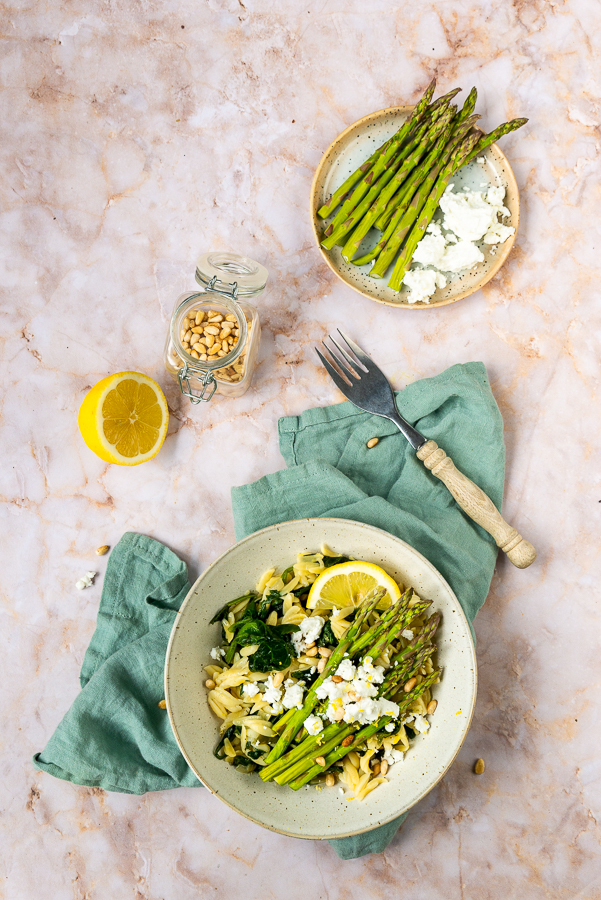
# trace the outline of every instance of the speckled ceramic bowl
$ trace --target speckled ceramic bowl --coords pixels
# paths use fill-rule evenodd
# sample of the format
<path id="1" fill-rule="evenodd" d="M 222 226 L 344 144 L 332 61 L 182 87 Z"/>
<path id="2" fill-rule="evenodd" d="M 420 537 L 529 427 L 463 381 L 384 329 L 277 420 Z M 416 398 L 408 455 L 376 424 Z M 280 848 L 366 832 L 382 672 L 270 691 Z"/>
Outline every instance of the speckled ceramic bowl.
<path id="1" fill-rule="evenodd" d="M 457 755 L 469 727 L 475 703 L 477 681 L 475 652 L 467 620 L 452 590 L 435 568 L 408 544 L 376 528 L 343 519 L 315 518 L 287 522 L 264 529 L 235 544 L 206 570 L 191 589 L 175 621 L 167 653 L 165 680 L 167 705 L 172 728 L 184 757 L 203 784 L 231 807 L 258 824 L 287 835 L 308 839 L 331 839 L 360 833 L 392 820 L 414 805 L 438 783 Z M 346 800 L 337 787 L 320 789 L 308 785 L 297 792 L 273 783 L 263 784 L 258 776 L 242 774 L 212 755 L 219 736 L 219 723 L 207 704 L 203 666 L 210 662 L 210 649 L 220 642 L 220 626 L 207 624 L 216 611 L 227 601 L 248 591 L 268 567 L 286 568 L 301 551 L 318 550 L 324 541 L 336 552 L 379 564 L 401 583 L 412 586 L 422 596 L 433 600 L 433 609 L 443 613 L 438 635 L 439 660 L 444 676 L 433 692 L 438 704 L 428 735 L 417 735 L 404 761 L 390 768 L 390 783 L 379 787 L 360 802 Z"/>
<path id="2" fill-rule="evenodd" d="M 464 274 L 447 275 L 448 283 L 445 288 L 438 288 L 428 303 L 411 303 L 407 301 L 408 289 L 404 287 L 398 294 L 387 286 L 392 268 L 383 279 L 371 279 L 368 274 L 372 263 L 359 267 L 343 261 L 339 245 L 328 251 L 321 248 L 320 244 L 326 221 L 317 216 L 317 211 L 340 185 L 380 146 L 396 132 L 412 111 L 412 106 L 384 108 L 358 120 L 339 135 L 327 149 L 318 166 L 312 183 L 310 204 L 313 231 L 322 256 L 334 273 L 351 288 L 366 297 L 386 305 L 408 309 L 426 309 L 447 305 L 466 297 L 478 290 L 492 278 L 505 262 L 513 246 L 519 223 L 519 194 L 516 181 L 508 161 L 497 145 L 493 144 L 482 153 L 485 163 L 481 164 L 474 160 L 459 170 L 452 178 L 456 191 L 465 187 L 474 190 L 503 185 L 506 190 L 504 203 L 511 216 L 502 223 L 515 227 L 515 233 L 503 243 L 492 246 L 481 241 L 477 244 L 486 259 Z M 365 248 L 375 242 L 367 236 Z"/>

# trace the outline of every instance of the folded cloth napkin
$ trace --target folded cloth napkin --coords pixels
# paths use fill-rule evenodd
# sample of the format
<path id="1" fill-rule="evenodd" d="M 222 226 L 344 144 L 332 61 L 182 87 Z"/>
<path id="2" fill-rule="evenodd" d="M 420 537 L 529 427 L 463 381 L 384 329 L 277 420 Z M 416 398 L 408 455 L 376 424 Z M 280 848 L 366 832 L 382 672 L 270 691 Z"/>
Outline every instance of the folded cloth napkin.
<path id="1" fill-rule="evenodd" d="M 128 533 L 113 550 L 107 565 L 96 630 L 84 659 L 80 678 L 82 690 L 41 754 L 34 756 L 35 767 L 74 783 L 134 794 L 182 786 L 200 786 L 178 750 L 166 713 L 158 705 L 163 696 L 163 666 L 171 625 L 189 587 L 185 564 L 169 549 L 146 536 Z M 332 516 L 370 523 L 401 537 L 425 555 L 448 580 L 471 622 L 487 595 L 496 557 L 495 541 L 458 508 L 443 485 L 428 472 L 393 425 L 344 403 L 280 420 L 280 447 L 289 468 L 232 491 L 237 538 L 279 521 L 314 516 Z M 396 397 L 400 412 L 414 425 L 441 444 L 463 471 L 482 487 L 500 509 L 504 477 L 504 449 L 501 418 L 481 363 L 454 366 L 437 377 L 413 383 Z M 340 857 L 345 859 L 385 850 L 404 817 L 364 834 L 330 842 Z M 376 435 L 381 440 L 370 450 L 365 443 Z"/>

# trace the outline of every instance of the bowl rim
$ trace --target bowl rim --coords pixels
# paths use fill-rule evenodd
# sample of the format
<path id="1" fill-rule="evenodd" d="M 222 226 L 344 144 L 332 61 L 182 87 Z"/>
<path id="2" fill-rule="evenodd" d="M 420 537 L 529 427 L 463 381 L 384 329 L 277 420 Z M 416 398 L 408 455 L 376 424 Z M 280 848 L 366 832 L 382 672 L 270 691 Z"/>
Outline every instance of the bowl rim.
<path id="1" fill-rule="evenodd" d="M 337 278 L 348 287 L 370 300 L 392 308 L 419 310 L 440 308 L 459 301 L 478 291 L 494 277 L 510 255 L 517 237 L 520 219 L 520 202 L 518 185 L 515 176 L 507 158 L 496 142 L 484 149 L 483 154 L 493 150 L 500 156 L 500 163 L 504 166 L 510 186 L 515 193 L 515 222 L 511 221 L 516 231 L 501 245 L 505 251 L 498 255 L 491 267 L 474 286 L 461 292 L 459 295 L 432 303 L 410 303 L 387 300 L 373 295 L 346 280 L 338 271 L 328 252 L 321 247 L 318 223 L 317 210 L 323 204 L 317 202 L 316 193 L 318 180 L 326 166 L 330 154 L 343 142 L 347 135 L 359 126 L 374 123 L 388 115 L 407 114 L 414 110 L 415 105 L 404 105 L 380 109 L 358 119 L 337 135 L 324 152 L 316 169 L 312 181 L 309 200 L 311 224 L 315 240 L 320 254 Z"/>
<path id="2" fill-rule="evenodd" d="M 166 653 L 164 675 L 164 689 L 169 722 L 180 751 L 190 768 L 204 786 L 230 808 L 250 821 L 273 832 L 298 839 L 299 834 L 266 823 L 241 810 L 222 795 L 219 789 L 213 787 L 203 778 L 183 746 L 175 726 L 169 692 L 170 666 L 171 652 L 182 615 L 190 602 L 200 581 L 226 557 L 234 548 L 244 544 L 260 535 L 266 534 L 284 526 L 292 524 L 324 522 L 343 525 L 353 524 L 393 539 L 415 554 L 441 581 L 455 601 L 460 615 L 464 621 L 469 641 L 474 680 L 473 696 L 462 737 L 453 756 L 432 784 L 423 790 L 409 806 L 395 813 L 378 824 L 334 835 L 309 835 L 300 839 L 309 840 L 335 840 L 354 836 L 374 830 L 393 821 L 408 812 L 438 785 L 456 759 L 464 743 L 471 726 L 477 698 L 478 684 L 478 671 L 475 645 L 469 621 L 456 595 L 444 577 L 426 557 L 404 540 L 380 528 L 350 519 L 343 519 L 336 517 L 325 516 L 288 520 L 268 526 L 250 534 L 233 544 L 210 564 L 197 578 L 182 603 L 172 626 Z"/>

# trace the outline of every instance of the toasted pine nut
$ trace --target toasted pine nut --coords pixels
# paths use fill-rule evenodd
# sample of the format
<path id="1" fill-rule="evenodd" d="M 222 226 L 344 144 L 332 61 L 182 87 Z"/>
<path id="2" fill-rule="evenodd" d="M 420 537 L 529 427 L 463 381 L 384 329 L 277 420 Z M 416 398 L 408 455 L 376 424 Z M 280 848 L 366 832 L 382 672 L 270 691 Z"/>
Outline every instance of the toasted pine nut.
<path id="1" fill-rule="evenodd" d="M 332 677 L 332 681 L 335 683 L 341 683 L 343 680 L 341 676 L 335 675 L 333 676 Z"/>
<path id="2" fill-rule="evenodd" d="M 210 317 L 208 321 L 211 323 L 216 322 L 222 322 L 224 318 L 222 314 L 218 313 L 216 313 Z"/>
<path id="3" fill-rule="evenodd" d="M 193 349 L 190 352 L 190 353 L 194 358 L 199 359 L 199 355 L 197 351 Z"/>
<path id="4" fill-rule="evenodd" d="M 335 785 L 336 781 L 336 776 L 332 773 L 328 773 L 326 776 L 325 780 L 325 784 L 329 787 L 331 787 Z"/>
<path id="5" fill-rule="evenodd" d="M 341 721 L 344 717 L 345 712 L 343 707 L 339 707 L 341 708 L 336 709 L 333 714 L 335 721 Z"/>
<path id="6" fill-rule="evenodd" d="M 437 700 L 433 699 L 434 700 L 431 700 L 427 707 L 427 713 L 428 715 L 432 715 L 435 711 L 437 707 Z"/>
<path id="7" fill-rule="evenodd" d="M 215 338 L 212 334 L 208 334 L 204 337 L 206 338 L 206 344 L 208 348 L 212 347 L 215 342 Z"/>
<path id="8" fill-rule="evenodd" d="M 319 646 L 318 651 L 321 656 L 325 658 L 329 658 L 332 654 L 333 651 L 329 648 L 324 647 L 320 647 Z"/>
<path id="9" fill-rule="evenodd" d="M 279 687 L 283 683 L 285 675 L 285 671 L 278 671 L 272 678 L 272 683 L 273 687 Z"/>
<path id="10" fill-rule="evenodd" d="M 318 672 L 321 674 L 324 670 L 326 666 L 326 660 L 322 658 L 318 663 L 317 666 Z"/>
<path id="11" fill-rule="evenodd" d="M 305 655 L 308 657 L 316 657 L 318 652 L 316 647 L 314 646 L 305 651 Z"/>
<path id="12" fill-rule="evenodd" d="M 371 449 L 372 448 L 376 446 L 379 442 L 379 438 L 375 437 L 368 441 L 366 446 Z"/>
<path id="13" fill-rule="evenodd" d="M 192 333 L 190 329 L 188 329 L 185 334 L 184 336 L 184 340 L 187 341 L 189 341 Z"/>
<path id="14" fill-rule="evenodd" d="M 110 548 L 109 549 L 109 545 L 105 545 L 98 547 L 95 551 L 97 555 L 101 556 L 106 554 Z"/>
<path id="15" fill-rule="evenodd" d="M 326 764 L 325 758 L 321 756 L 318 757 L 314 759 L 315 763 L 320 766 L 325 766 Z"/>
<path id="16" fill-rule="evenodd" d="M 312 641 L 306 644 L 306 649 L 309 649 L 315 646 L 315 641 Z"/>
<path id="17" fill-rule="evenodd" d="M 354 735 L 350 734 L 346 737 L 345 737 L 341 743 L 341 747 L 346 747 L 350 745 L 353 741 Z"/>
<path id="18" fill-rule="evenodd" d="M 235 315 L 231 314 L 230 315 L 226 315 L 225 319 L 226 321 L 235 323 L 237 322 L 237 318 Z"/>
<path id="19" fill-rule="evenodd" d="M 380 763 L 378 762 L 377 762 L 373 764 L 372 769 L 372 773 L 375 777 L 376 776 L 380 773 L 381 767 Z"/>
<path id="20" fill-rule="evenodd" d="M 195 346 L 201 339 L 200 335 L 197 333 L 193 333 L 190 342 L 191 346 Z"/>
<path id="21" fill-rule="evenodd" d="M 182 328 L 184 333 L 187 331 L 190 326 L 190 321 L 188 317 L 185 317 L 182 323 Z"/>
<path id="22" fill-rule="evenodd" d="M 389 767 L 389 763 L 385 760 L 381 760 L 383 761 L 380 764 L 380 775 L 385 776 L 387 773 Z"/>
<path id="23" fill-rule="evenodd" d="M 204 331 L 203 327 L 199 325 L 200 326 L 195 326 L 190 329 L 191 330 L 193 334 L 197 334 L 202 335 L 203 331 Z"/>
<path id="24" fill-rule="evenodd" d="M 415 686 L 417 683 L 417 679 L 418 678 L 414 677 L 410 679 L 404 684 L 404 688 L 403 688 L 406 693 L 410 692 Z"/>
<path id="25" fill-rule="evenodd" d="M 360 698 L 360 695 L 355 692 L 356 691 L 350 690 L 347 694 L 348 698 L 354 703 L 359 702 Z"/>
<path id="26" fill-rule="evenodd" d="M 226 355 L 226 351 L 222 350 L 219 350 L 217 355 L 221 358 L 225 356 Z"/>
<path id="27" fill-rule="evenodd" d="M 205 315 L 204 311 L 200 310 L 199 309 L 196 313 L 195 319 L 196 325 L 198 325 L 202 322 L 205 317 Z"/>
<path id="28" fill-rule="evenodd" d="M 205 683 L 205 687 L 210 690 L 214 689 L 216 685 L 216 684 L 212 679 L 208 679 Z"/>
<path id="29" fill-rule="evenodd" d="M 206 325 L 204 329 L 205 333 L 214 335 L 215 336 L 219 334 L 220 329 L 213 325 Z"/>
<path id="30" fill-rule="evenodd" d="M 160 701 L 159 700 L 158 707 L 162 709 L 166 709 L 166 702 L 164 699 Z"/>
<path id="31" fill-rule="evenodd" d="M 206 361 L 207 359 L 207 355 L 206 353 L 202 353 L 198 355 L 201 361 Z"/>
<path id="32" fill-rule="evenodd" d="M 483 773 L 485 770 L 485 764 L 484 760 L 481 758 L 476 761 L 476 762 L 474 766 L 474 770 L 475 774 L 479 775 Z"/>

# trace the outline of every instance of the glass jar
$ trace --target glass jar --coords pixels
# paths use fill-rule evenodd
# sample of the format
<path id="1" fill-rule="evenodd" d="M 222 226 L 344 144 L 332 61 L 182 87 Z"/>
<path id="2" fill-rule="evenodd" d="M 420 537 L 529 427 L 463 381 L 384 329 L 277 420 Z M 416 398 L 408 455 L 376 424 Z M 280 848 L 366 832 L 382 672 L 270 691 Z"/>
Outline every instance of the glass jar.
<path id="1" fill-rule="evenodd" d="M 268 273 L 264 266 L 248 258 L 229 252 L 213 252 L 202 255 L 197 261 L 196 280 L 203 290 L 180 295 L 175 305 L 165 348 L 165 365 L 169 374 L 178 381 L 182 392 L 193 403 L 208 402 L 215 393 L 233 397 L 241 396 L 248 390 L 256 363 L 260 340 L 260 323 L 257 309 L 246 299 L 260 295 L 265 288 Z"/>

